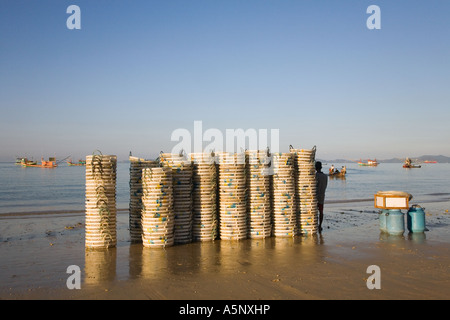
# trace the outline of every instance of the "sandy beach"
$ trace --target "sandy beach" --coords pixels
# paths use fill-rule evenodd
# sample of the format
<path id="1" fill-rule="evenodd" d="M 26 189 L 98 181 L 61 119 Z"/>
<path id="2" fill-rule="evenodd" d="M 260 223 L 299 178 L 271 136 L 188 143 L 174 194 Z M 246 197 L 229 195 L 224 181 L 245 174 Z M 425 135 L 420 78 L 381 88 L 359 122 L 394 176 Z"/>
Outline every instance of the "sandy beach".
<path id="1" fill-rule="evenodd" d="M 326 204 L 324 230 L 320 235 L 307 237 L 252 239 L 233 241 L 198 242 L 161 249 L 151 249 L 129 242 L 128 225 L 128 212 L 120 211 L 118 215 L 118 244 L 116 248 L 99 251 L 86 251 L 84 245 L 84 213 L 70 213 L 9 216 L 0 217 L 0 252 L 1 256 L 0 299 L 129 299 L 181 300 L 242 300 L 357 299 L 448 299 L 450 295 L 449 267 L 450 263 L 449 202 L 427 203 L 426 220 L 428 231 L 420 234 L 405 233 L 401 236 L 391 236 L 379 231 L 378 213 L 372 202 L 363 202 Z M 68 290 L 66 282 L 70 275 L 66 272 L 69 265 L 78 265 L 81 271 L 81 289 Z M 367 289 L 367 279 L 372 275 L 366 271 L 370 265 L 380 266 L 380 289 Z"/>

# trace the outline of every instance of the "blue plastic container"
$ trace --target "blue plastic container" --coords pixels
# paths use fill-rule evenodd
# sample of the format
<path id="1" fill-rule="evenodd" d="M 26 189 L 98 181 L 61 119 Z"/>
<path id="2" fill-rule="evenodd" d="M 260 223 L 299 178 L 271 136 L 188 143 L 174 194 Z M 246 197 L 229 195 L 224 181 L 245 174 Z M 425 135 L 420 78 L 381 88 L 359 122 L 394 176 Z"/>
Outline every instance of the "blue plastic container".
<path id="1" fill-rule="evenodd" d="M 423 209 L 423 208 L 418 205 L 414 205 L 408 210 L 407 215 L 407 227 L 410 232 L 415 233 L 423 233 L 425 230 L 425 213 Z"/>
<path id="2" fill-rule="evenodd" d="M 379 213 L 379 223 L 380 231 L 385 232 L 387 232 L 387 216 L 388 210 L 384 209 Z"/>
<path id="3" fill-rule="evenodd" d="M 386 222 L 387 228 L 387 232 L 392 235 L 401 235 L 404 233 L 405 229 L 405 223 L 404 214 L 400 211 L 402 210 L 394 210 L 390 209 L 392 210 L 388 210 Z"/>

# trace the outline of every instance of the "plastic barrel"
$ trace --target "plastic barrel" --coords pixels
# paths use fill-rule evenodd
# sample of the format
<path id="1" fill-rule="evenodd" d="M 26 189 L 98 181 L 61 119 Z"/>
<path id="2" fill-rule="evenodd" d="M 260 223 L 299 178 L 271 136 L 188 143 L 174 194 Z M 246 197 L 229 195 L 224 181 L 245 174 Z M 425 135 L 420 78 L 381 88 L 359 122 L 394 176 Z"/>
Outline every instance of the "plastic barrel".
<path id="1" fill-rule="evenodd" d="M 410 232 L 415 233 L 423 233 L 425 230 L 425 214 L 424 209 L 417 205 L 413 205 L 408 211 L 407 216 L 407 227 Z"/>
<path id="2" fill-rule="evenodd" d="M 386 222 L 387 226 L 387 232 L 392 235 L 401 235 L 403 234 L 405 229 L 404 214 L 399 210 L 388 210 Z"/>
<path id="3" fill-rule="evenodd" d="M 379 223 L 380 231 L 385 232 L 387 232 L 387 216 L 388 210 L 384 209 L 379 213 Z"/>

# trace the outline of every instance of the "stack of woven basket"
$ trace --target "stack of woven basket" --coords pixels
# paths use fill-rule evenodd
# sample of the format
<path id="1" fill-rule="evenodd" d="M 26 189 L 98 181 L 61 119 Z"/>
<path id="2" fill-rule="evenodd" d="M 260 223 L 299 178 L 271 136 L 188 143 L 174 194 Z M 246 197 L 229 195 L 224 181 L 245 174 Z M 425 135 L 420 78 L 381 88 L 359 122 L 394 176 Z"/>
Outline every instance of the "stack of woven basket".
<path id="1" fill-rule="evenodd" d="M 294 155 L 296 159 L 297 189 L 298 200 L 297 204 L 298 224 L 298 232 L 302 235 L 307 235 L 316 233 L 318 230 L 318 209 L 316 188 L 315 169 L 315 155 L 316 149 L 315 147 L 311 149 L 291 149 L 291 151 Z"/>
<path id="2" fill-rule="evenodd" d="M 214 154 L 208 153 L 192 153 L 190 156 L 193 167 L 193 192 L 192 196 L 193 202 L 193 241 L 206 241 L 215 240 L 218 235 L 218 223 L 216 199 L 217 193 L 217 171 L 214 156 Z"/>
<path id="3" fill-rule="evenodd" d="M 115 247 L 117 242 L 116 227 L 116 177 L 117 157 L 113 155 L 94 154 L 86 157 L 86 175 L 85 234 L 85 246 L 89 248 L 106 248 Z"/>
<path id="4" fill-rule="evenodd" d="M 143 206 L 142 215 L 142 242 L 145 247 L 152 247 L 161 248 L 174 245 L 174 221 L 173 200 L 172 173 L 171 168 L 159 167 L 153 168 L 144 168 L 142 175 L 142 183 L 143 189 L 142 202 Z"/>
<path id="5" fill-rule="evenodd" d="M 220 228 L 220 240 L 238 240 L 247 238 L 247 206 L 245 153 L 238 153 L 232 154 L 224 152 L 217 155 L 219 166 L 219 206 Z"/>
<path id="6" fill-rule="evenodd" d="M 247 206 L 248 216 L 247 214 L 248 224 L 248 238 L 265 238 L 271 236 L 272 227 L 271 220 L 271 177 L 269 174 L 268 169 L 270 164 L 268 151 L 246 151 L 247 179 L 248 201 Z"/>
<path id="7" fill-rule="evenodd" d="M 174 197 L 173 208 L 175 216 L 174 236 L 175 244 L 182 244 L 192 242 L 192 224 L 193 220 L 192 213 L 192 180 L 193 174 L 191 161 L 183 154 L 161 153 L 160 156 L 160 162 L 165 166 L 172 170 L 173 186 L 173 193 Z"/>
<path id="8" fill-rule="evenodd" d="M 129 156 L 130 164 L 130 180 L 129 184 L 130 188 L 129 216 L 130 237 L 132 242 L 142 242 L 142 228 L 141 224 L 142 206 L 142 197 L 143 193 L 142 182 L 142 171 L 144 168 L 157 167 L 160 163 L 157 161 L 147 160 L 136 157 Z"/>
<path id="9" fill-rule="evenodd" d="M 273 177 L 273 220 L 274 228 L 273 233 L 275 237 L 294 237 L 296 233 L 296 210 L 295 175 L 294 158 L 292 153 L 272 153 L 272 164 L 274 172 Z"/>

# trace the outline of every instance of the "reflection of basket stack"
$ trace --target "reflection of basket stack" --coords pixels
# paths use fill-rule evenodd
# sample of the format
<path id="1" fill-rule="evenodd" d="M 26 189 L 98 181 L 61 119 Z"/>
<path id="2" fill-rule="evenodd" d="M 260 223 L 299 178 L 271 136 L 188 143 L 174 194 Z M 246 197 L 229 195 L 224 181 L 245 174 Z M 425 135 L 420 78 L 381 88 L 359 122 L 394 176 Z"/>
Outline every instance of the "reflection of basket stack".
<path id="1" fill-rule="evenodd" d="M 215 240 L 218 234 L 217 207 L 216 201 L 217 191 L 217 172 L 213 154 L 203 153 L 194 153 L 190 155 L 193 163 L 193 239 L 196 241 L 206 241 Z"/>
<path id="2" fill-rule="evenodd" d="M 220 238 L 223 240 L 236 240 L 247 238 L 246 199 L 246 185 L 245 162 L 245 153 L 236 154 L 222 153 L 218 155 L 219 161 L 219 199 L 220 207 L 219 211 L 220 221 Z"/>
<path id="3" fill-rule="evenodd" d="M 142 183 L 143 189 L 142 202 L 143 206 L 142 215 L 142 242 L 145 247 L 166 247 L 174 244 L 174 222 L 173 199 L 172 174 L 171 169 L 159 167 L 157 168 L 144 168 L 142 172 Z"/>
<path id="4" fill-rule="evenodd" d="M 86 157 L 86 217 L 85 246 L 91 248 L 107 248 L 116 246 L 116 175 L 117 157 L 110 155 L 93 155 Z"/>
<path id="5" fill-rule="evenodd" d="M 315 170 L 315 147 L 312 149 L 291 149 L 291 152 L 296 156 L 297 181 L 298 207 L 297 205 L 299 233 L 304 235 L 316 233 L 318 230 L 318 216 L 316 187 Z"/>
<path id="6" fill-rule="evenodd" d="M 272 165 L 274 169 L 273 182 L 273 210 L 274 236 L 279 237 L 293 237 L 296 232 L 296 213 L 295 190 L 295 175 L 294 158 L 291 153 L 274 153 L 272 156 Z"/>
<path id="7" fill-rule="evenodd" d="M 270 193 L 271 195 L 270 176 L 268 170 L 269 166 L 268 151 L 246 151 L 247 173 L 248 203 L 247 202 L 248 214 L 248 234 L 249 238 L 265 238 L 271 236 L 271 202 Z"/>
<path id="8" fill-rule="evenodd" d="M 130 184 L 129 182 L 130 190 L 129 215 L 130 238 L 132 242 L 138 242 L 142 241 L 141 213 L 142 209 L 142 196 L 143 192 L 142 183 L 142 168 L 157 167 L 159 163 L 156 161 L 140 159 L 140 158 L 130 156 Z"/>
<path id="9" fill-rule="evenodd" d="M 116 276 L 117 254 L 117 250 L 85 250 L 85 261 L 83 277 L 83 284 L 90 285 L 98 285 L 103 283 L 107 283 L 114 280 Z"/>
<path id="10" fill-rule="evenodd" d="M 174 221 L 174 234 L 175 244 L 180 244 L 192 242 L 192 178 L 193 174 L 191 162 L 184 156 L 179 154 L 174 154 L 160 153 L 160 160 L 163 165 L 172 169 L 173 185 L 173 193 L 174 197 L 173 208 L 175 214 Z"/>

